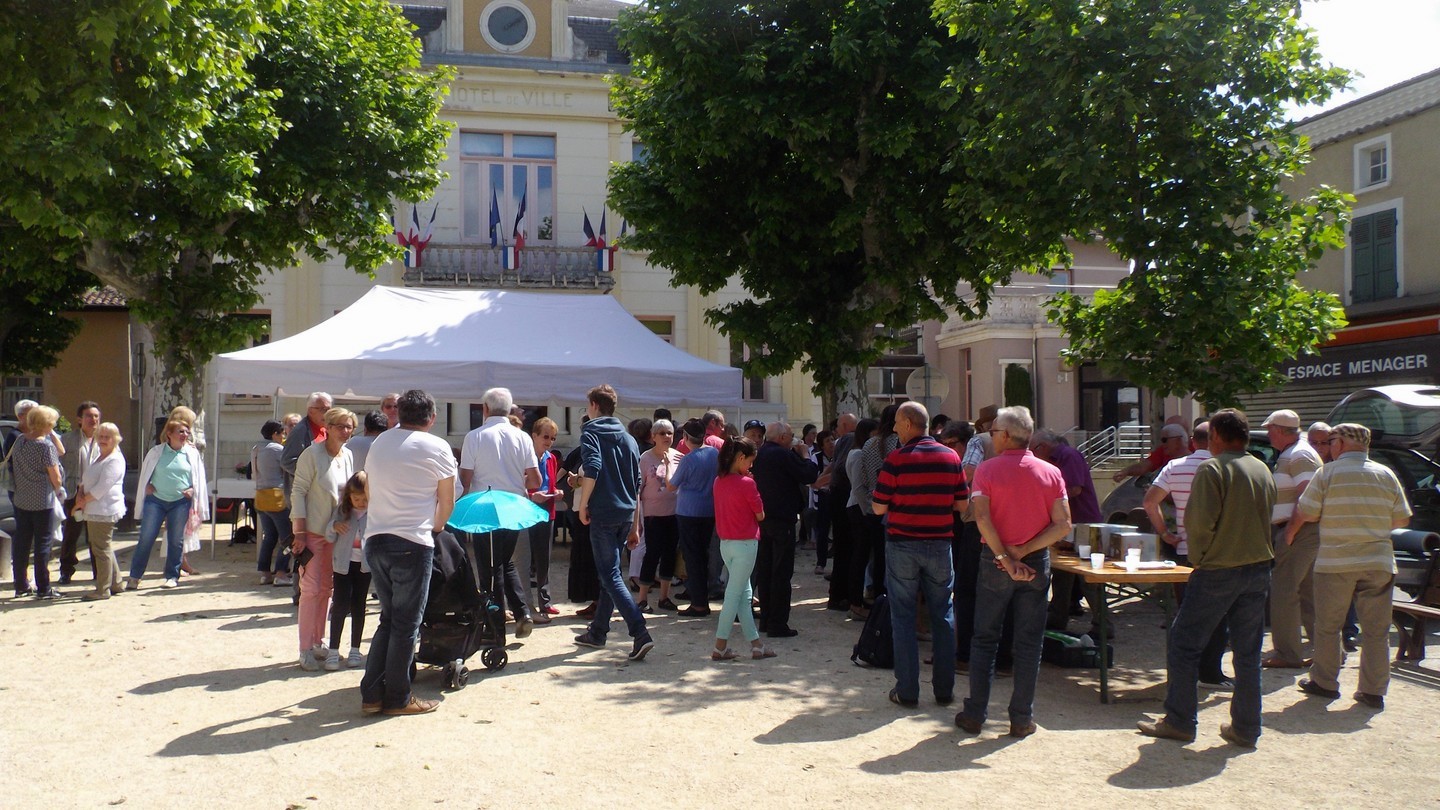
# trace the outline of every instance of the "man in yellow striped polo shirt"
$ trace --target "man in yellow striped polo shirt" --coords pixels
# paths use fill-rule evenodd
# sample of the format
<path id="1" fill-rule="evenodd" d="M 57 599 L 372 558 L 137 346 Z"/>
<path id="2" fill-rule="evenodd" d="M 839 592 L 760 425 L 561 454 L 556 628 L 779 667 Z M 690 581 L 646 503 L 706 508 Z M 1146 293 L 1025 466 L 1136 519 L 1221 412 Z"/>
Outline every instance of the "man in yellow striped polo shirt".
<path id="1" fill-rule="evenodd" d="M 1359 684 L 1354 700 L 1373 709 L 1382 709 L 1390 675 L 1388 633 L 1391 616 L 1391 596 L 1396 569 L 1390 531 L 1407 526 L 1412 513 L 1401 485 L 1391 469 L 1369 459 L 1370 431 L 1360 424 L 1348 423 L 1335 426 L 1329 438 L 1333 458 L 1311 481 L 1299 501 L 1287 534 L 1292 538 L 1302 523 L 1319 522 L 1320 544 L 1314 570 L 1316 624 L 1315 655 L 1309 678 L 1299 680 L 1299 688 L 1306 694 L 1333 700 L 1340 697 L 1338 677 L 1342 661 L 1341 631 L 1352 597 L 1358 614 L 1362 637 Z"/>

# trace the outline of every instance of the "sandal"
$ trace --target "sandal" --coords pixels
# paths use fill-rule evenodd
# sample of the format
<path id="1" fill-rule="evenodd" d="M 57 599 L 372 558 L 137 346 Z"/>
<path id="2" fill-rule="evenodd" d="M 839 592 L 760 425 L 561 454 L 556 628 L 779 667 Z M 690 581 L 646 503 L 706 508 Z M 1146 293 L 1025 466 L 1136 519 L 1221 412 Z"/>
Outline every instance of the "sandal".
<path id="1" fill-rule="evenodd" d="M 758 660 L 768 658 L 773 658 L 778 655 L 767 646 L 763 645 L 756 647 L 752 646 L 751 651 L 751 656 L 753 660 Z"/>
<path id="2" fill-rule="evenodd" d="M 729 648 L 721 648 L 717 647 L 712 650 L 711 657 L 712 661 L 725 661 L 732 660 L 738 657 L 734 650 Z"/>

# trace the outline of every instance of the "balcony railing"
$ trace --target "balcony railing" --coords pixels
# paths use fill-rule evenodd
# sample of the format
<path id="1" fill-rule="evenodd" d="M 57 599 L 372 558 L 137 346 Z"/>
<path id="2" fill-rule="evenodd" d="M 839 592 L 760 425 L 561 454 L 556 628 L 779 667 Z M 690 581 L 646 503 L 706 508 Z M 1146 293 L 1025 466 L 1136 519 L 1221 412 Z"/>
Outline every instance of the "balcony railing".
<path id="1" fill-rule="evenodd" d="M 403 276 L 407 286 L 482 287 L 609 290 L 615 285 L 612 273 L 600 271 L 597 266 L 597 252 L 595 248 L 537 246 L 524 248 L 521 252 L 518 269 L 505 269 L 502 262 L 503 250 L 486 245 L 432 244 L 423 252 L 421 268 L 407 268 Z"/>

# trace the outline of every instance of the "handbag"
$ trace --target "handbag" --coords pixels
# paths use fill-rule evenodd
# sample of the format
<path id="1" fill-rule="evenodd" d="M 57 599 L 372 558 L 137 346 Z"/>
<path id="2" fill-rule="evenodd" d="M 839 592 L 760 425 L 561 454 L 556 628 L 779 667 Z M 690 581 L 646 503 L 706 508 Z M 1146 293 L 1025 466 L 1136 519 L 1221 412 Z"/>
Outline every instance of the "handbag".
<path id="1" fill-rule="evenodd" d="M 258 511 L 269 512 L 279 512 L 285 508 L 284 490 L 280 486 L 271 488 L 257 489 L 255 495 L 255 507 Z"/>

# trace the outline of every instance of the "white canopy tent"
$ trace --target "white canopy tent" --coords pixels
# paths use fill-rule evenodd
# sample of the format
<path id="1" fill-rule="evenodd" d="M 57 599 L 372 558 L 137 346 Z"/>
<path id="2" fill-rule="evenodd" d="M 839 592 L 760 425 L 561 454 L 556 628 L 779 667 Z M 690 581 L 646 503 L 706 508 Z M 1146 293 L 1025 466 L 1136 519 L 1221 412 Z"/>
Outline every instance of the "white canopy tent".
<path id="1" fill-rule="evenodd" d="M 616 388 L 622 407 L 638 405 L 698 408 L 740 404 L 741 371 L 709 362 L 672 346 L 640 323 L 611 296 L 391 287 L 376 286 L 354 304 L 329 319 L 296 335 L 251 349 L 219 355 L 212 367 L 218 393 L 303 395 L 320 389 L 338 396 L 379 396 L 391 391 L 422 388 L 436 398 L 478 400 L 485 390 L 498 386 L 509 388 L 517 402 L 584 403 L 588 389 L 605 382 Z"/>

